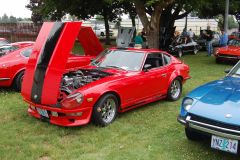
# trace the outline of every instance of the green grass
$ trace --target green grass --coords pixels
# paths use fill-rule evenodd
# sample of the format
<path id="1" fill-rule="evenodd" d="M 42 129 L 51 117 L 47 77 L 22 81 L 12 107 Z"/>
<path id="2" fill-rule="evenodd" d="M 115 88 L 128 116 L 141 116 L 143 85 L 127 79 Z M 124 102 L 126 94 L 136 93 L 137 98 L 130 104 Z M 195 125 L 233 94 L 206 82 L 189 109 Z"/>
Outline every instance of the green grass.
<path id="1" fill-rule="evenodd" d="M 179 111 L 181 100 L 175 102 L 171 102 L 164 100 L 149 104 L 120 115 L 110 126 L 103 128 L 96 127 L 92 124 L 71 128 L 59 127 L 36 119 L 27 115 L 27 104 L 23 102 L 20 94 L 7 89 L 0 89 L 0 160 L 20 159 L 24 160 L 29 159 L 39 160 L 60 159 L 97 160 L 177 160 L 203 160 L 224 160 L 237 159 L 237 156 L 227 153 L 214 150 L 210 148 L 210 141 L 194 142 L 187 140 L 184 133 L 184 127 L 178 123 L 176 119 Z M 206 53 L 201 53 L 197 55 L 187 55 L 182 58 L 184 62 L 190 65 L 192 79 L 188 80 L 183 89 L 183 96 L 196 87 L 209 81 L 221 78 L 225 75 L 224 70 L 231 67 L 230 65 L 216 64 L 214 57 L 205 57 Z"/>

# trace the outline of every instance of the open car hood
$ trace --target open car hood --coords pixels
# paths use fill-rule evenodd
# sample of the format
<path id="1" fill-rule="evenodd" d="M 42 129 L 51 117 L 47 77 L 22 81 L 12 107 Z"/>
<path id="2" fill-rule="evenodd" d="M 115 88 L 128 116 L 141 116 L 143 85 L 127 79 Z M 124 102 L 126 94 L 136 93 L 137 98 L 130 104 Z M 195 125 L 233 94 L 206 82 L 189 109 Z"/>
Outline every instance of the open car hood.
<path id="1" fill-rule="evenodd" d="M 82 46 L 84 50 L 86 55 L 98 55 L 103 49 L 99 41 L 93 31 L 88 27 L 81 27 L 82 22 L 47 22 L 43 24 L 41 29 L 34 45 L 32 53 L 27 64 L 23 80 L 22 87 L 22 96 L 28 101 L 39 104 L 51 105 L 55 105 L 57 102 L 61 80 L 67 64 L 68 58 L 73 47 L 76 39 L 78 39 Z"/>

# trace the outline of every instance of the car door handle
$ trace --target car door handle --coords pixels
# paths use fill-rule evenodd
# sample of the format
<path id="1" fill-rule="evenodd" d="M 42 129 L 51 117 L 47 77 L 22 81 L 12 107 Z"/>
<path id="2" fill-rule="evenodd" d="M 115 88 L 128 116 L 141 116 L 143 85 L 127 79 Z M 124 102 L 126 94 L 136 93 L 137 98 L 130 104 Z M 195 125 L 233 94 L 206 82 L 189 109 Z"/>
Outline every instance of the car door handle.
<path id="1" fill-rule="evenodd" d="M 163 74 L 160 76 L 165 77 L 166 77 L 166 74 Z"/>

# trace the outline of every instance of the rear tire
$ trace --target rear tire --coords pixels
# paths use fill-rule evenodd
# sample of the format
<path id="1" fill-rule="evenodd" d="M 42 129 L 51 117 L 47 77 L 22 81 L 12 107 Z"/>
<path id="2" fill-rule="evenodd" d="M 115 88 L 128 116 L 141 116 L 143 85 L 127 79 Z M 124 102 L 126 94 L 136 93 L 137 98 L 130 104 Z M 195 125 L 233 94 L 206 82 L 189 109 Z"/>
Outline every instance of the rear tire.
<path id="1" fill-rule="evenodd" d="M 167 95 L 167 99 L 169 99 L 171 101 L 175 101 L 179 99 L 182 93 L 182 82 L 180 78 L 178 77 L 174 79 L 171 83 L 171 84 L 168 89 Z"/>
<path id="2" fill-rule="evenodd" d="M 188 139 L 194 141 L 199 141 L 203 139 L 203 136 L 199 133 L 189 129 L 190 128 L 185 128 L 185 134 Z"/>
<path id="3" fill-rule="evenodd" d="M 105 35 L 104 32 L 101 32 L 100 35 L 103 36 Z"/>
<path id="4" fill-rule="evenodd" d="M 19 92 L 21 91 L 23 78 L 24 74 L 24 71 L 21 71 L 23 72 L 18 73 L 16 77 L 15 76 L 14 85 L 14 89 Z"/>
<path id="5" fill-rule="evenodd" d="M 107 94 L 100 98 L 100 99 L 94 106 L 93 108 L 92 121 L 95 125 L 103 127 L 108 125 L 114 121 L 117 115 L 117 108 L 119 107 L 119 103 L 117 97 L 113 94 Z"/>

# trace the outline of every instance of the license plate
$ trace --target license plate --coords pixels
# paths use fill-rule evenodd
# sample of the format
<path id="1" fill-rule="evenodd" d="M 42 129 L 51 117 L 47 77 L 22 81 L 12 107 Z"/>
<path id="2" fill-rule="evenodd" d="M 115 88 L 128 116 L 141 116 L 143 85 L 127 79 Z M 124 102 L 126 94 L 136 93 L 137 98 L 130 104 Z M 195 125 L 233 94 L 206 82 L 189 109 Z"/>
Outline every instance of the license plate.
<path id="1" fill-rule="evenodd" d="M 211 146 L 212 148 L 224 151 L 229 152 L 236 154 L 237 154 L 238 142 L 239 141 L 225 138 L 219 137 L 212 135 L 211 144 Z"/>
<path id="2" fill-rule="evenodd" d="M 49 116 L 47 112 L 48 111 L 43 109 L 37 108 L 38 113 L 42 116 L 49 118 Z"/>

